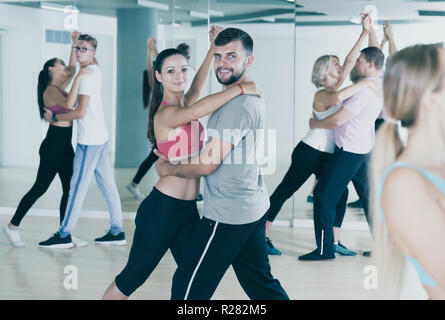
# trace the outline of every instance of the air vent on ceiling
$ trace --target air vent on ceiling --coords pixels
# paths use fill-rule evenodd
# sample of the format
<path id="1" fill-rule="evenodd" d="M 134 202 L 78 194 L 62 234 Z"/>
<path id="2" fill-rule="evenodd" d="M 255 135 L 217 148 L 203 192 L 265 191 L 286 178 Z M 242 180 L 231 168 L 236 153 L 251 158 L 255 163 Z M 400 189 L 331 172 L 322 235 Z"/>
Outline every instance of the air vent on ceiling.
<path id="1" fill-rule="evenodd" d="M 419 10 L 418 12 L 419 16 L 445 16 L 445 11 L 441 11 L 427 10 Z"/>
<path id="2" fill-rule="evenodd" d="M 71 42 L 71 33 L 67 31 L 63 31 L 46 29 L 45 32 L 45 42 L 48 43 L 55 43 L 70 44 Z"/>

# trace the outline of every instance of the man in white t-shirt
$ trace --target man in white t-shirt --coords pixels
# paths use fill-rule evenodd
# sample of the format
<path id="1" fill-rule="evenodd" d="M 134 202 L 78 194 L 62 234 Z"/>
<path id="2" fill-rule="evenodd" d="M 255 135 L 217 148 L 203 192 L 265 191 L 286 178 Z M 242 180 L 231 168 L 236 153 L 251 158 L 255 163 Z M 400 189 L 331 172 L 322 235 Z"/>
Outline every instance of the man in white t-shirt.
<path id="1" fill-rule="evenodd" d="M 122 229 L 122 215 L 120 199 L 109 160 L 108 149 L 108 141 L 109 137 L 105 123 L 102 99 L 102 72 L 95 58 L 97 39 L 85 34 L 79 36 L 78 43 L 74 48 L 77 60 L 81 67 L 91 70 L 80 82 L 77 108 L 70 112 L 59 114 L 52 114 L 49 110 L 45 115 L 46 120 L 50 122 L 61 121 L 70 121 L 77 120 L 78 139 L 73 166 L 73 173 L 70 184 L 69 197 L 64 219 L 61 224 L 58 232 L 46 241 L 39 243 L 39 247 L 50 248 L 69 248 L 73 247 L 71 235 L 79 216 L 93 173 L 96 178 L 97 184 L 106 200 L 109 211 L 111 228 L 104 237 L 94 239 L 96 244 L 126 245 L 125 235 Z"/>

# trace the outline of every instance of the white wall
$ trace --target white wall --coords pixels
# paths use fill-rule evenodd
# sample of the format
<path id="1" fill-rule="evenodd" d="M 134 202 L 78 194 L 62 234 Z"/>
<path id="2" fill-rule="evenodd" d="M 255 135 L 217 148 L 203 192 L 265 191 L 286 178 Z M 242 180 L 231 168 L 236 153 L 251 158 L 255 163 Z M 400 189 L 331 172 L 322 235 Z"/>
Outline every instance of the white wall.
<path id="1" fill-rule="evenodd" d="M 59 30 L 64 31 L 63 23 L 65 15 L 61 13 L 40 9 L 0 4 L 0 29 L 6 30 L 2 38 L 0 69 L 3 84 L 0 108 L 0 136 L 2 149 L 0 153 L 0 166 L 36 167 L 39 161 L 38 148 L 46 133 L 47 124 L 39 120 L 36 92 L 38 74 L 47 59 L 58 56 L 68 63 L 70 51 L 70 45 L 45 43 L 45 29 Z M 115 86 L 116 52 L 116 34 L 117 26 L 115 18 L 80 14 L 78 23 L 80 32 L 93 34 L 98 40 L 98 46 L 97 57 L 104 71 L 104 80 L 103 95 L 107 126 L 112 138 L 110 142 L 112 157 L 114 153 L 115 117 L 115 104 L 116 90 Z"/>

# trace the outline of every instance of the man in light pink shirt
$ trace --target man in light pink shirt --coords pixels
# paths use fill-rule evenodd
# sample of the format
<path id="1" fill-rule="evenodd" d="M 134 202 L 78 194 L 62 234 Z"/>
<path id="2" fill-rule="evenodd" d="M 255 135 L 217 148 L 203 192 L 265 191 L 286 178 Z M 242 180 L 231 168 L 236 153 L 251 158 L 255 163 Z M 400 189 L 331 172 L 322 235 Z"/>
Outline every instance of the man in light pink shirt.
<path id="1" fill-rule="evenodd" d="M 310 119 L 310 129 L 318 128 L 335 129 L 335 140 L 336 146 L 333 156 L 326 166 L 320 178 L 314 191 L 314 223 L 317 249 L 310 253 L 299 257 L 299 260 L 322 260 L 335 258 L 334 245 L 333 226 L 336 214 L 336 208 L 344 192 L 347 192 L 347 186 L 351 180 L 362 202 L 369 225 L 371 219 L 368 215 L 369 191 L 367 160 L 374 145 L 375 139 L 375 121 L 382 110 L 383 104 L 383 92 L 381 74 L 385 57 L 378 47 L 369 47 L 362 50 L 356 64 L 357 70 L 361 80 L 373 80 L 371 85 L 364 88 L 350 98 L 344 101 L 342 107 L 334 114 L 322 120 Z"/>
<path id="2" fill-rule="evenodd" d="M 352 119 L 346 122 L 335 129 L 335 143 L 338 148 L 343 148 L 344 151 L 360 154 L 365 154 L 370 152 L 374 146 L 375 138 L 375 121 L 381 112 L 383 104 L 383 99 L 382 95 L 378 94 L 372 89 L 368 87 L 365 87 L 357 93 L 344 101 L 342 107 L 355 116 Z M 368 77 L 363 80 L 375 80 L 377 85 L 382 85 L 382 78 L 374 78 Z"/>

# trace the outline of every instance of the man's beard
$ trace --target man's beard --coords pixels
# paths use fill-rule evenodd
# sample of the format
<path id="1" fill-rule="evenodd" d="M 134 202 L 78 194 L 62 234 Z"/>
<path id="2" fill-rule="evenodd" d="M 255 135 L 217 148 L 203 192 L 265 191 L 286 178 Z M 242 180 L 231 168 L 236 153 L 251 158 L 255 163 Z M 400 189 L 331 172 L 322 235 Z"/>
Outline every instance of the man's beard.
<path id="1" fill-rule="evenodd" d="M 218 68 L 216 72 L 216 76 L 219 83 L 225 85 L 230 85 L 238 81 L 244 74 L 246 70 L 244 66 L 243 69 L 239 72 L 235 74 L 233 69 L 231 69 L 232 73 L 232 74 L 228 79 L 224 80 L 223 80 L 218 77 L 219 71 L 222 68 Z"/>

